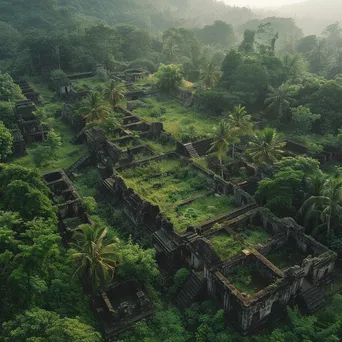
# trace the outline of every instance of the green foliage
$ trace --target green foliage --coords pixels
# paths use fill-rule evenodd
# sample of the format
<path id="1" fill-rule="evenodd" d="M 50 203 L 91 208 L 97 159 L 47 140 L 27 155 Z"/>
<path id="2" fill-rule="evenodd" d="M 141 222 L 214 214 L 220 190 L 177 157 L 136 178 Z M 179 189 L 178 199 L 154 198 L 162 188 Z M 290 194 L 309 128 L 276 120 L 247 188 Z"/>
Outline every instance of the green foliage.
<path id="1" fill-rule="evenodd" d="M 83 197 L 82 201 L 85 206 L 88 213 L 90 214 L 94 213 L 95 209 L 96 209 L 97 203 L 94 197 L 88 196 L 87 197 Z"/>
<path id="2" fill-rule="evenodd" d="M 283 153 L 282 149 L 285 145 L 282 138 L 282 134 L 277 132 L 274 128 L 265 127 L 262 131 L 257 131 L 251 136 L 251 140 L 249 143 L 249 147 L 247 153 L 256 165 L 260 166 L 265 164 L 268 165 L 273 163 L 277 161 L 281 157 Z"/>
<path id="3" fill-rule="evenodd" d="M 0 162 L 2 162 L 6 160 L 7 156 L 11 154 L 12 153 L 13 137 L 9 130 L 6 128 L 2 121 L 0 121 Z"/>
<path id="4" fill-rule="evenodd" d="M 74 233 L 73 240 L 73 247 L 75 250 L 72 254 L 72 258 L 70 261 L 74 266 L 75 262 L 77 266 L 75 273 L 85 278 L 85 280 L 91 282 L 93 291 L 100 289 L 102 290 L 113 278 L 120 258 L 118 251 L 119 247 L 119 241 L 116 239 L 106 239 L 107 235 L 107 228 L 99 224 L 90 225 L 88 224 L 79 225 L 79 230 Z"/>
<path id="5" fill-rule="evenodd" d="M 9 74 L 0 72 L 0 98 L 5 98 L 6 100 L 13 101 L 24 99 L 21 91 L 18 85 L 13 82 L 13 80 Z"/>
<path id="6" fill-rule="evenodd" d="M 181 85 L 183 80 L 182 71 L 182 67 L 179 65 L 170 64 L 172 65 L 161 65 L 158 70 L 158 71 L 155 75 L 158 81 L 157 82 L 157 86 L 162 90 L 168 92 L 170 92 L 174 90 L 179 86 Z"/>
<path id="7" fill-rule="evenodd" d="M 48 218 L 50 217 L 55 218 L 55 212 L 48 197 L 47 197 L 38 189 L 31 187 L 31 185 L 21 180 L 15 180 L 7 184 L 6 189 L 3 194 L 3 207 L 8 211 L 19 212 L 21 217 L 27 220 L 31 220 L 37 217 L 41 217 Z"/>
<path id="8" fill-rule="evenodd" d="M 150 60 L 142 58 L 139 58 L 129 63 L 128 68 L 142 68 L 147 70 L 153 73 L 154 72 L 158 69 L 157 68 L 154 62 Z"/>
<path id="9" fill-rule="evenodd" d="M 225 49 L 231 46 L 235 41 L 234 29 L 233 29 L 232 25 L 226 23 L 222 21 L 216 21 L 211 25 L 206 25 L 204 28 L 197 31 L 196 35 L 200 41 L 207 45 L 217 45 Z"/>
<path id="10" fill-rule="evenodd" d="M 117 271 L 117 275 L 123 278 L 130 277 L 134 277 L 139 280 L 146 284 L 150 284 L 156 281 L 159 273 L 155 258 L 155 249 L 142 249 L 138 244 L 134 244 L 130 239 L 127 244 L 123 244 L 118 252 L 120 257 L 122 261 L 119 265 Z"/>
<path id="11" fill-rule="evenodd" d="M 34 308 L 31 310 L 26 310 L 22 315 L 17 315 L 14 319 L 3 324 L 4 332 L 4 341 L 9 342 L 25 342 L 27 341 L 46 342 L 103 342 L 101 335 L 95 331 L 92 327 L 84 323 L 78 318 L 61 318 L 58 314 L 38 308 Z"/>
<path id="12" fill-rule="evenodd" d="M 173 278 L 173 284 L 170 288 L 169 293 L 172 295 L 176 294 L 181 288 L 185 283 L 189 277 L 190 273 L 189 270 L 188 270 L 184 268 L 180 268 L 176 273 Z"/>
<path id="13" fill-rule="evenodd" d="M 14 103 L 12 102 L 0 101 L 0 119 L 7 128 L 13 128 L 13 127 L 15 124 L 14 107 Z"/>
<path id="14" fill-rule="evenodd" d="M 244 245 L 233 237 L 232 235 L 228 234 L 220 234 L 213 236 L 210 240 L 210 241 L 215 251 L 220 257 L 222 260 L 226 260 L 230 258 L 240 252 L 244 247 Z"/>
<path id="15" fill-rule="evenodd" d="M 312 126 L 313 123 L 321 118 L 320 114 L 315 114 L 311 113 L 310 109 L 306 107 L 302 106 L 299 106 L 299 107 L 292 109 L 292 120 L 294 124 L 295 128 L 299 134 L 303 134 L 307 133 L 311 130 Z"/>
<path id="16" fill-rule="evenodd" d="M 288 166 L 282 168 L 276 173 L 272 179 L 265 179 L 260 182 L 255 196 L 258 201 L 263 204 L 278 216 L 283 217 L 295 215 L 296 209 L 293 202 L 298 201 L 303 197 L 300 194 L 302 189 L 301 185 L 304 178 L 304 172 L 293 169 Z"/>
<path id="17" fill-rule="evenodd" d="M 47 135 L 47 139 L 42 143 L 38 146 L 30 151 L 31 156 L 34 163 L 37 167 L 40 167 L 48 164 L 52 160 L 56 160 L 59 156 L 59 151 L 62 144 L 61 138 L 59 134 L 54 131 L 52 128 Z"/>

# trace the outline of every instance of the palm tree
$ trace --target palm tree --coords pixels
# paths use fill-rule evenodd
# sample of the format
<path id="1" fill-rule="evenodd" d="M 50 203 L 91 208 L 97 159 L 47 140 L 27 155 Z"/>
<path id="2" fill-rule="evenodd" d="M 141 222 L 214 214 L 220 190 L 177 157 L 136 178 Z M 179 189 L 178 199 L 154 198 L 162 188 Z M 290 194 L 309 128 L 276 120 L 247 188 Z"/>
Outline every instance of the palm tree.
<path id="1" fill-rule="evenodd" d="M 201 71 L 200 78 L 201 80 L 207 88 L 211 88 L 215 86 L 218 82 L 220 78 L 221 74 L 219 67 L 215 64 L 215 63 L 211 62 L 203 66 Z"/>
<path id="2" fill-rule="evenodd" d="M 179 47 L 175 40 L 171 37 L 169 38 L 168 38 L 164 44 L 163 49 L 163 54 L 172 62 L 174 62 L 177 55 L 179 51 Z"/>
<path id="3" fill-rule="evenodd" d="M 283 84 L 279 87 L 275 89 L 271 86 L 268 87 L 269 91 L 270 92 L 266 95 L 265 104 L 267 105 L 267 109 L 272 110 L 280 119 L 283 115 L 285 111 L 286 112 L 294 101 L 293 94 L 293 92 L 289 86 L 285 84 Z"/>
<path id="4" fill-rule="evenodd" d="M 237 137 L 236 142 L 240 142 L 239 141 L 238 137 L 250 134 L 252 131 L 253 125 L 251 121 L 251 117 L 246 111 L 244 106 L 238 105 L 240 106 L 235 106 L 233 111 L 229 113 L 229 115 L 227 119 L 227 122 L 235 136 Z M 234 161 L 235 153 L 235 140 L 232 144 L 232 158 Z"/>
<path id="5" fill-rule="evenodd" d="M 111 80 L 108 86 L 104 91 L 104 96 L 105 100 L 107 100 L 112 107 L 113 109 L 117 107 L 120 102 L 120 101 L 124 96 L 122 93 L 120 88 L 119 88 L 114 80 Z"/>
<path id="6" fill-rule="evenodd" d="M 305 201 L 299 211 L 300 215 L 304 216 L 304 220 L 306 224 L 311 220 L 319 217 L 319 221 L 312 232 L 313 235 L 317 235 L 322 229 L 326 229 L 328 240 L 332 230 L 339 226 L 339 221 L 342 216 L 342 178 L 337 178 L 333 177 L 326 180 L 321 188 L 321 192 L 311 196 Z"/>
<path id="7" fill-rule="evenodd" d="M 106 120 L 108 117 L 111 111 L 109 107 L 105 104 L 101 95 L 99 92 L 90 92 L 86 99 L 84 100 L 82 105 L 80 109 L 81 116 L 87 119 L 87 123 L 100 123 Z"/>
<path id="8" fill-rule="evenodd" d="M 255 132 L 255 133 L 251 138 L 247 152 L 255 163 L 260 166 L 264 164 L 268 165 L 278 160 L 282 156 L 283 152 L 282 147 L 286 146 L 284 141 L 283 143 L 283 135 L 279 133 L 273 128 L 266 127 L 263 130 Z"/>
<path id="9" fill-rule="evenodd" d="M 76 250 L 72 255 L 72 259 L 77 262 L 78 267 L 75 272 L 75 274 L 83 274 L 91 280 L 93 290 L 100 286 L 102 289 L 107 281 L 113 279 L 118 261 L 119 261 L 118 254 L 118 241 L 114 240 L 106 240 L 107 232 L 107 228 L 97 225 L 84 224 L 78 227 L 81 229 L 75 233 L 73 238 L 74 242 L 71 246 Z"/>
<path id="10" fill-rule="evenodd" d="M 214 150 L 217 150 L 217 156 L 220 162 L 221 176 L 223 179 L 223 158 L 224 154 L 228 151 L 229 145 L 229 141 L 231 132 L 230 128 L 228 124 L 225 120 L 221 120 L 217 129 L 216 134 L 212 143 L 211 147 L 208 152 L 210 152 Z"/>

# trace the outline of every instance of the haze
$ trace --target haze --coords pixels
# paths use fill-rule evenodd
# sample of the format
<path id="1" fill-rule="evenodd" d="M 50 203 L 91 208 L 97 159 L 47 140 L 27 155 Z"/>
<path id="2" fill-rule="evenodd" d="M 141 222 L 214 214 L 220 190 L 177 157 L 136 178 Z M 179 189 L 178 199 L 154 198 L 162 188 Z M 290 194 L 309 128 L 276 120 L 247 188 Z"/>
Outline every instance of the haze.
<path id="1" fill-rule="evenodd" d="M 222 0 L 227 4 L 233 6 L 240 6 L 257 7 L 261 8 L 264 7 L 279 7 L 283 5 L 287 5 L 302 2 L 305 0 Z"/>

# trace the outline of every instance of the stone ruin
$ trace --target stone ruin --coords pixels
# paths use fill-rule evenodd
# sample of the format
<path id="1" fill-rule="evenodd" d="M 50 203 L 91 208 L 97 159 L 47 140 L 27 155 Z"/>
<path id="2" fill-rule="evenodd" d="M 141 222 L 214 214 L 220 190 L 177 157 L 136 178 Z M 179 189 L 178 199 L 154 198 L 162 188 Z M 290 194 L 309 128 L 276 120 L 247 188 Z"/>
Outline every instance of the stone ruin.
<path id="1" fill-rule="evenodd" d="M 268 212 L 262 209 L 254 209 L 235 218 L 210 227 L 205 227 L 201 231 L 202 236 L 183 247 L 188 255 L 187 260 L 190 260 L 190 267 L 203 274 L 206 290 L 224 310 L 232 323 L 244 334 L 249 334 L 269 320 L 274 320 L 284 315 L 286 306 L 294 303 L 301 304 L 307 312 L 311 313 L 315 312 L 325 304 L 324 296 L 319 286 L 330 276 L 333 271 L 336 258 L 336 254 L 310 237 L 304 234 L 304 229 L 297 224 L 291 219 L 278 219 Z M 215 239 L 227 239 L 226 249 L 231 246 L 230 252 L 220 250 L 215 243 Z M 257 235 L 261 237 L 259 241 L 255 241 Z"/>
<path id="2" fill-rule="evenodd" d="M 21 134 L 23 138 L 26 143 L 30 143 L 45 140 L 47 134 L 49 130 L 47 126 L 41 123 L 39 118 L 32 113 L 36 110 L 36 105 L 29 100 L 23 100 L 21 101 L 17 101 L 15 105 L 15 116 L 17 124 L 20 130 Z"/>
<path id="3" fill-rule="evenodd" d="M 151 126 L 129 111 L 122 109 L 124 116 L 124 126 L 117 129 L 115 139 L 108 141 L 104 133 L 96 129 L 87 133 L 88 150 L 102 156 L 97 166 L 100 172 L 102 181 L 97 191 L 96 198 L 114 206 L 119 205 L 135 226 L 143 227 L 148 235 L 152 236 L 152 244 L 157 253 L 157 260 L 162 273 L 169 275 L 181 267 L 186 267 L 191 270 L 189 278 L 175 299 L 175 304 L 181 309 L 185 309 L 194 301 L 208 295 L 216 301 L 219 307 L 223 308 L 227 317 L 242 334 L 249 334 L 273 319 L 281 318 L 285 313 L 286 306 L 297 304 L 306 312 L 314 313 L 326 303 L 320 286 L 327 282 L 334 269 L 336 254 L 304 233 L 304 229 L 292 219 L 278 219 L 267 211 L 257 206 L 252 196 L 256 189 L 257 179 L 253 182 L 244 182 L 238 185 L 222 179 L 212 172 L 190 161 L 192 147 L 198 156 L 206 154 L 210 139 L 205 139 L 191 144 L 190 148 L 184 144 L 177 144 L 177 151 L 161 155 L 155 155 L 142 160 L 132 160 L 128 163 L 120 164 L 120 143 L 135 142 L 130 132 L 135 131 L 140 135 L 151 134 Z M 207 194 L 196 194 L 175 204 L 174 209 L 190 206 L 197 201 L 207 196 L 232 196 L 234 208 L 209 218 L 203 222 L 194 222 L 181 231 L 177 229 L 176 225 L 158 205 L 145 200 L 142 195 L 126 185 L 125 179 L 121 177 L 122 172 L 163 160 L 168 158 L 180 160 L 211 180 Z M 122 305 L 122 310 L 127 313 L 127 305 Z M 231 165 L 230 173 L 237 165 Z M 286 146 L 293 149 L 291 143 Z"/>
<path id="4" fill-rule="evenodd" d="M 65 245 L 67 246 L 70 241 L 75 230 L 77 230 L 79 225 L 84 224 L 92 224 L 91 218 L 86 211 L 81 199 L 77 192 L 74 188 L 67 174 L 61 169 L 42 175 L 44 180 L 51 192 L 53 197 L 53 201 L 56 206 L 58 211 L 59 227 L 59 231 Z"/>
<path id="5" fill-rule="evenodd" d="M 13 137 L 13 143 L 12 150 L 12 154 L 18 157 L 23 156 L 25 155 L 26 151 L 26 146 L 25 141 L 21 132 L 18 126 L 17 127 L 11 130 L 10 131 Z"/>
<path id="6" fill-rule="evenodd" d="M 106 337 L 109 338 L 117 335 L 129 329 L 137 322 L 152 315 L 155 311 L 151 303 L 137 281 L 133 279 L 128 279 L 128 280 L 117 283 L 109 287 L 107 290 L 97 294 L 92 301 L 92 305 L 94 312 L 96 312 L 103 327 Z"/>
<path id="7" fill-rule="evenodd" d="M 186 308 L 195 300 L 209 294 L 225 312 L 237 329 L 244 334 L 249 334 L 273 318 L 278 318 L 285 314 L 286 305 L 300 304 L 303 310 L 312 313 L 321 308 L 326 302 L 319 286 L 325 282 L 333 272 L 336 254 L 310 237 L 304 234 L 304 229 L 291 219 L 278 219 L 264 209 L 258 208 L 252 197 L 240 187 L 226 181 L 192 163 L 199 172 L 206 172 L 207 176 L 212 178 L 211 193 L 234 197 L 235 209 L 211 218 L 204 222 L 197 223 L 180 232 L 176 230 L 174 224 L 158 206 L 145 200 L 126 185 L 120 173 L 127 168 L 133 168 L 164 158 L 183 158 L 173 152 L 165 155 L 152 157 L 148 160 L 138 161 L 127 166 L 117 167 L 113 170 L 113 175 L 103 181 L 98 191 L 102 199 L 114 205 L 120 204 L 127 215 L 135 225 L 143 225 L 153 238 L 153 245 L 157 252 L 157 261 L 164 272 L 186 267 L 191 270 L 190 276 L 175 300 L 177 306 L 182 309 Z M 176 204 L 181 206 L 190 204 L 202 196 L 195 196 Z M 227 244 L 223 251 L 219 247 L 219 242 Z"/>
<path id="8" fill-rule="evenodd" d="M 14 82 L 19 86 L 21 90 L 23 95 L 29 100 L 37 104 L 41 103 L 40 102 L 40 94 L 32 89 L 32 88 L 26 80 L 18 80 Z"/>
<path id="9" fill-rule="evenodd" d="M 179 87 L 174 91 L 174 97 L 177 101 L 183 105 L 188 108 L 189 107 L 193 105 L 194 101 L 194 97 L 192 91 Z"/>
<path id="10" fill-rule="evenodd" d="M 154 309 L 142 287 L 135 279 L 128 279 L 111 285 L 105 290 L 92 296 L 91 303 L 92 308 L 101 323 L 107 338 L 112 337 L 128 329 L 135 323 L 144 318 L 148 317 L 154 313 Z M 65 247 L 68 248 L 74 233 L 78 229 L 81 224 L 93 224 L 93 223 L 84 206 L 80 197 L 74 188 L 71 181 L 63 170 L 60 169 L 43 175 L 44 180 L 51 192 L 53 201 L 57 208 L 59 222 L 58 226 L 61 237 Z M 87 287 L 86 281 L 83 285 Z"/>

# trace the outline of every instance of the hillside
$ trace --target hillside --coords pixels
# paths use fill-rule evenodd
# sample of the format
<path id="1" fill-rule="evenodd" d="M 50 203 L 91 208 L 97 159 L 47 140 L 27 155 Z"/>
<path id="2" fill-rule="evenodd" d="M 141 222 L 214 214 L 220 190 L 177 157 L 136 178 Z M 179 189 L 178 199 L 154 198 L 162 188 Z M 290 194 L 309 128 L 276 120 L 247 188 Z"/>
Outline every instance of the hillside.
<path id="1" fill-rule="evenodd" d="M 279 9 L 276 14 L 282 16 L 287 16 L 294 17 L 298 25 L 303 29 L 306 34 L 312 33 L 317 34 L 321 33 L 324 28 L 333 22 L 340 21 L 342 17 L 342 1 L 338 0 L 309 0 L 304 2 L 285 6 Z"/>

